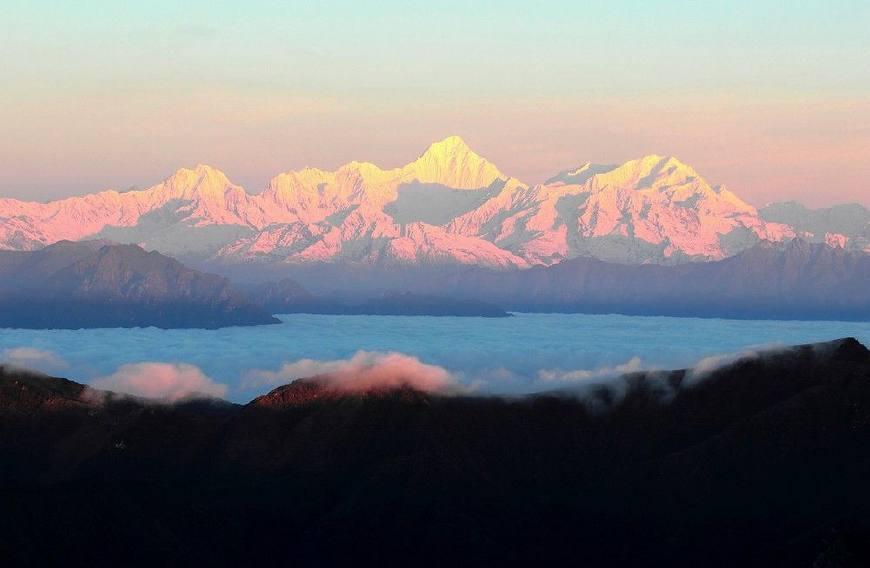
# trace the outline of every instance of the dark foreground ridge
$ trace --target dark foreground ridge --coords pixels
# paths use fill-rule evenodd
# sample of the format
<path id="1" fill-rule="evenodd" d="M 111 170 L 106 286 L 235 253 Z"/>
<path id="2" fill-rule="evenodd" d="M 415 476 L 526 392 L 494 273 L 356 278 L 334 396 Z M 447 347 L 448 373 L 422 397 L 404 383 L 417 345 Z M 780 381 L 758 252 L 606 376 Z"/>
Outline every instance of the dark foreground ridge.
<path id="1" fill-rule="evenodd" d="M 296 381 L 246 405 L 199 400 L 169 406 L 115 396 L 97 396 L 78 383 L 0 367 L 0 556 L 6 564 L 296 564 L 319 565 L 408 561 L 416 564 L 503 565 L 716 565 L 861 566 L 870 560 L 870 352 L 853 338 L 828 343 L 785 349 L 732 363 L 699 380 L 685 370 L 631 375 L 623 399 L 603 393 L 593 401 L 561 393 L 513 399 L 433 395 L 407 389 L 352 395 L 327 391 L 316 380 Z"/>

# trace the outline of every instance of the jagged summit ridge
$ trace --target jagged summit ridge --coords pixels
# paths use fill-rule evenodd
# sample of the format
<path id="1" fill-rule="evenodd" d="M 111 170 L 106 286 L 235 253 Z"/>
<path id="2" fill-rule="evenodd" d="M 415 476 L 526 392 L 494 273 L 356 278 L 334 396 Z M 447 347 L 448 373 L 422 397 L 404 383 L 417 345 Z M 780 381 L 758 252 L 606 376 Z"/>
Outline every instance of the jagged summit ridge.
<path id="1" fill-rule="evenodd" d="M 104 238 L 143 245 L 171 255 L 223 263 L 267 263 L 464 264 L 505 268 L 552 264 L 578 256 L 593 256 L 606 260 L 626 262 L 674 262 L 724 258 L 763 240 L 779 241 L 796 235 L 790 225 L 762 220 L 755 208 L 724 188 L 710 186 L 694 169 L 672 156 L 650 155 L 616 165 L 582 164 L 533 187 L 502 173 L 496 166 L 472 150 L 460 136 L 449 136 L 430 145 L 418 158 L 404 166 L 387 170 L 368 162 L 352 161 L 332 171 L 309 167 L 275 175 L 260 194 L 248 193 L 216 168 L 203 164 L 180 170 L 148 189 L 123 192 L 107 191 L 45 203 L 0 199 L 0 248 L 26 251 L 66 239 Z"/>
<path id="2" fill-rule="evenodd" d="M 181 168 L 176 171 L 161 184 L 145 191 L 160 192 L 165 194 L 167 198 L 190 200 L 200 198 L 208 199 L 221 198 L 227 193 L 238 192 L 244 193 L 244 189 L 239 186 L 232 184 L 224 172 L 214 167 L 202 164 L 198 164 L 194 169 Z"/>

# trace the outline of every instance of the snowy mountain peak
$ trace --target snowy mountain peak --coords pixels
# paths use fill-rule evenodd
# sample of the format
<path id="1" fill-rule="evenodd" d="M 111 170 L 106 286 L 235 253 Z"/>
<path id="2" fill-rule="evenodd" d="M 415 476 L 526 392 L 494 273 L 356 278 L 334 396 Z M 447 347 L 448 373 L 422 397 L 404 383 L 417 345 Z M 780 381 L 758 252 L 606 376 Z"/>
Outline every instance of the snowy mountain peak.
<path id="1" fill-rule="evenodd" d="M 199 163 L 194 169 L 180 168 L 169 177 L 161 184 L 152 188 L 153 191 L 170 199 L 222 198 L 228 189 L 242 190 L 239 186 L 232 184 L 224 173 L 219 169 Z"/>
<path id="2" fill-rule="evenodd" d="M 399 174 L 397 170 L 384 170 L 372 163 L 366 162 L 353 161 L 339 168 L 337 174 L 355 177 L 366 183 L 373 185 L 381 185 L 397 178 Z"/>
<path id="3" fill-rule="evenodd" d="M 452 155 L 474 153 L 461 136 L 451 135 L 439 141 L 433 142 L 421 156 L 428 154 L 439 154 Z"/>
<path id="4" fill-rule="evenodd" d="M 167 180 L 174 180 L 197 179 L 206 178 L 214 180 L 226 180 L 227 178 L 224 172 L 212 166 L 204 164 L 198 164 L 193 168 L 180 168 L 167 178 Z"/>
<path id="5" fill-rule="evenodd" d="M 631 160 L 623 164 L 618 168 L 619 174 L 638 178 L 641 184 L 650 183 L 656 180 L 663 179 L 673 180 L 695 178 L 699 177 L 694 169 L 672 156 L 664 156 L 653 154 L 635 160 Z"/>
<path id="6" fill-rule="evenodd" d="M 790 224 L 765 222 L 754 208 L 723 187 L 712 188 L 694 169 L 672 156 L 649 155 L 617 165 L 585 164 L 562 172 L 534 188 L 507 176 L 454 135 L 430 145 L 416 160 L 400 168 L 383 169 L 369 162 L 352 161 L 332 172 L 309 167 L 276 175 L 262 194 L 249 195 L 219 170 L 204 164 L 181 169 L 150 189 L 125 192 L 103 192 L 46 203 L 0 199 L 0 248 L 31 250 L 64 239 L 109 238 L 118 242 L 142 243 L 165 254 L 192 256 L 204 261 L 282 263 L 344 262 L 419 264 L 456 263 L 497 267 L 547 265 L 583 255 L 622 262 L 670 262 L 723 258 L 763 240 L 779 240 L 796 235 Z M 840 239 L 846 246 L 865 246 L 861 240 L 813 231 Z"/>
<path id="7" fill-rule="evenodd" d="M 642 194 L 661 193 L 681 201 L 693 195 L 715 197 L 719 194 L 691 167 L 671 156 L 650 155 L 631 160 L 617 166 L 601 166 L 587 165 L 572 171 L 563 172 L 547 182 L 556 186 L 561 184 L 585 186 L 592 191 L 623 191 L 630 190 Z M 730 193 L 724 196 L 731 200 Z M 745 204 L 741 202 L 741 209 Z"/>
<path id="8" fill-rule="evenodd" d="M 405 177 L 424 183 L 431 183 L 444 185 L 454 189 L 477 189 L 487 187 L 497 180 L 508 179 L 494 165 L 474 152 L 459 136 L 451 136 L 433 144 L 416 160 L 404 168 Z"/>
<path id="9" fill-rule="evenodd" d="M 582 185 L 588 183 L 595 187 L 633 187 L 638 190 L 663 185 L 677 185 L 699 181 L 706 185 L 694 169 L 674 157 L 652 154 L 616 165 L 596 164 L 588 162 L 576 168 L 563 171 L 544 182 L 544 185 Z"/>

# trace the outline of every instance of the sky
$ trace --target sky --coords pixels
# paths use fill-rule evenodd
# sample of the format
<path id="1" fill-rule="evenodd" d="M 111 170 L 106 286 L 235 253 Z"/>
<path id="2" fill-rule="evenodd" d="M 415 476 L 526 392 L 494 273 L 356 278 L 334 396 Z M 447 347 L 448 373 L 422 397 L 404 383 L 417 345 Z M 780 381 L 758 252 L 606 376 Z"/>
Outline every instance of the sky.
<path id="1" fill-rule="evenodd" d="M 220 168 L 250 192 L 259 192 L 276 173 L 308 166 L 331 169 L 352 160 L 366 160 L 388 168 L 410 162 L 432 142 L 455 133 L 506 173 L 532 184 L 585 162 L 616 163 L 648 154 L 673 155 L 691 165 L 712 184 L 722 184 L 755 205 L 794 198 L 814 207 L 854 201 L 870 204 L 870 3 L 863 1 L 618 1 L 596 2 L 438 1 L 201 2 L 0 0 L 0 196 L 42 200 L 110 188 L 149 187 L 181 167 L 205 163 Z"/>

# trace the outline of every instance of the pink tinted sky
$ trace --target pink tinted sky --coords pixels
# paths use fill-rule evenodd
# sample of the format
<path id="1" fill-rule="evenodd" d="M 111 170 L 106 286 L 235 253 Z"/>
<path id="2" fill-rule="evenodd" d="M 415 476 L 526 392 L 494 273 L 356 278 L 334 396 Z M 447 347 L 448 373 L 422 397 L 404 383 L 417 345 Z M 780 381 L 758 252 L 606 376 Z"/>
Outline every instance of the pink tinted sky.
<path id="1" fill-rule="evenodd" d="M 363 9 L 359 3 L 330 0 L 313 8 L 296 2 L 178 3 L 158 0 L 146 3 L 13 2 L 1 24 L 7 49 L 0 50 L 0 127 L 0 195 L 41 200 L 102 189 L 152 185 L 182 166 L 208 163 L 225 171 L 232 180 L 257 193 L 274 174 L 308 165 L 331 169 L 354 158 L 393 168 L 414 159 L 430 142 L 456 133 L 505 172 L 532 184 L 583 162 L 616 163 L 650 153 L 673 155 L 695 167 L 712 184 L 724 183 L 754 205 L 792 198 L 817 207 L 850 200 L 870 204 L 870 71 L 866 61 L 866 30 L 870 25 L 870 8 L 863 2 L 667 2 L 549 3 L 532 11 L 523 2 L 481 2 L 472 6 L 448 0 L 436 10 L 397 1 Z"/>

